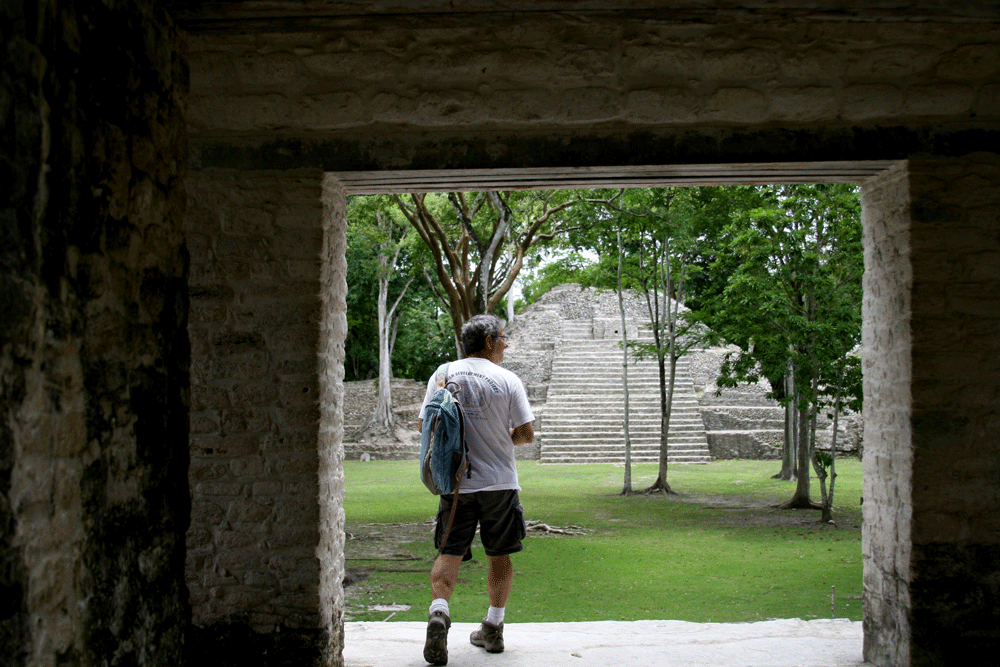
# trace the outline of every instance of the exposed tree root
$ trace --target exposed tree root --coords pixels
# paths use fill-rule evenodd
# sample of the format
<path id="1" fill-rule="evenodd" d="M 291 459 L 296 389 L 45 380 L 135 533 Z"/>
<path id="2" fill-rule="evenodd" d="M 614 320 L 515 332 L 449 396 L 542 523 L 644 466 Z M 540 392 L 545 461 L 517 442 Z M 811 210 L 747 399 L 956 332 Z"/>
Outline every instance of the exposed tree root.
<path id="1" fill-rule="evenodd" d="M 549 526 L 549 525 L 537 520 L 530 520 L 525 522 L 528 530 L 542 532 L 548 534 L 571 535 L 585 535 L 586 531 L 579 526 L 573 525 L 562 527 Z"/>
<path id="2" fill-rule="evenodd" d="M 668 483 L 658 479 L 653 485 L 641 491 L 641 493 L 648 495 L 660 494 L 669 495 L 678 495 L 670 486 Z"/>
<path id="3" fill-rule="evenodd" d="M 805 509 L 822 510 L 823 506 L 819 503 L 813 502 L 806 498 L 797 496 L 793 496 L 793 498 L 783 503 L 772 506 L 779 509 Z"/>

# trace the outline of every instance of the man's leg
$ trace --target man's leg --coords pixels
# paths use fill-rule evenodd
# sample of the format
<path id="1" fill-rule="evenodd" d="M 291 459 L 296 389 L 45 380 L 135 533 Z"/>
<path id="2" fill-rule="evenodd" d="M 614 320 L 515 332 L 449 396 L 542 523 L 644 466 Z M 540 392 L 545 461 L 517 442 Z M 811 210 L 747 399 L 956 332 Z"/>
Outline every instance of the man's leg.
<path id="1" fill-rule="evenodd" d="M 516 490 L 484 492 L 484 512 L 481 521 L 481 537 L 489 561 L 488 588 L 490 604 L 486 617 L 480 627 L 469 636 L 472 644 L 485 648 L 487 652 L 496 653 L 504 651 L 503 628 L 505 609 L 511 588 L 513 576 L 510 554 L 522 551 L 521 541 L 525 536 L 526 531 L 523 516 L 523 510 Z"/>
<path id="2" fill-rule="evenodd" d="M 463 556 L 439 555 L 435 561 L 431 571 L 431 587 L 433 599 L 430 608 L 430 613 L 424 650 L 424 657 L 427 662 L 434 665 L 446 665 L 448 657 L 447 650 L 447 635 L 451 623 L 448 603 L 457 581 L 458 570 Z"/>
<path id="3" fill-rule="evenodd" d="M 443 554 L 437 557 L 431 571 L 431 585 L 432 595 L 435 600 L 440 599 L 449 600 L 456 584 L 458 571 L 463 557 Z"/>
<path id="4" fill-rule="evenodd" d="M 511 562 L 508 555 L 493 557 L 489 557 L 488 589 L 491 606 L 501 609 L 505 608 L 511 589 L 513 574 Z"/>
<path id="5" fill-rule="evenodd" d="M 506 604 L 511 588 L 513 576 L 511 561 L 508 555 L 489 557 L 488 590 L 490 601 L 490 606 L 487 615 L 479 629 L 470 634 L 470 640 L 472 644 L 485 648 L 488 652 L 495 653 L 504 651 L 503 630 L 503 624 Z"/>

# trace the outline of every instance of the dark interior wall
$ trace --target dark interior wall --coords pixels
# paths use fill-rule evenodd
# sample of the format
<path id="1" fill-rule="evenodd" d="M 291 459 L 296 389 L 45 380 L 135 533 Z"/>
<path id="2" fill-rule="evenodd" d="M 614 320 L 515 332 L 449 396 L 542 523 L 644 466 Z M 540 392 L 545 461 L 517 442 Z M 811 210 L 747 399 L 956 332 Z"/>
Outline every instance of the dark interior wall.
<path id="1" fill-rule="evenodd" d="M 186 157 L 183 99 L 188 85 L 182 38 L 167 16 L 146 0 L 28 0 L 3 3 L 0 13 L 4 52 L 2 57 L 0 187 L 0 402 L 0 652 L 6 664 L 179 665 L 188 611 L 183 579 L 185 530 L 188 523 L 187 453 L 189 360 L 182 178 Z"/>
<path id="2" fill-rule="evenodd" d="M 924 158 L 910 160 L 909 194 L 912 199 L 909 254 L 913 276 L 911 323 L 913 373 L 911 427 L 913 435 L 911 598 L 912 667 L 953 664 L 956 655 L 983 664 L 996 663 L 1000 638 L 1000 405 L 1000 158 L 997 154 L 982 153 L 955 160 Z"/>
<path id="3" fill-rule="evenodd" d="M 17 24 L 9 2 L 0 6 L 0 29 L 6 49 L 0 64 L 0 123 L 0 173 L 6 185 L 0 190 L 0 311 L 5 319 L 0 331 L 0 348 L 3 354 L 0 370 L 0 401 L 3 411 L 0 421 L 0 575 L 0 652 L 12 667 L 26 664 L 29 651 L 29 618 L 26 594 L 28 579 L 21 548 L 14 539 L 18 524 L 11 496 L 11 483 L 15 459 L 13 414 L 25 397 L 28 372 L 31 362 L 25 341 L 29 336 L 34 305 L 33 288 L 39 281 L 39 242 L 32 203 L 36 194 L 40 162 L 37 155 L 41 148 L 42 121 L 38 104 L 40 82 L 35 71 L 39 56 L 31 51 L 23 19 Z M 14 117 L 20 117 L 16 129 Z"/>

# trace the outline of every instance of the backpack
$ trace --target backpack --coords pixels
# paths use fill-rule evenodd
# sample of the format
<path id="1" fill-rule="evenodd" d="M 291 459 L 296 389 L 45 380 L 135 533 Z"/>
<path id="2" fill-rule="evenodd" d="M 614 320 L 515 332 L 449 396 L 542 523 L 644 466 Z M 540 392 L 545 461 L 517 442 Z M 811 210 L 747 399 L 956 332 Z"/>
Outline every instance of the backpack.
<path id="1" fill-rule="evenodd" d="M 448 389 L 447 379 L 444 387 L 436 390 L 425 409 L 421 437 L 420 470 L 421 480 L 432 494 L 439 495 L 457 493 L 461 476 L 464 472 L 471 478 L 471 470 L 468 465 L 468 447 L 465 440 L 464 417 L 461 407 L 453 392 Z"/>

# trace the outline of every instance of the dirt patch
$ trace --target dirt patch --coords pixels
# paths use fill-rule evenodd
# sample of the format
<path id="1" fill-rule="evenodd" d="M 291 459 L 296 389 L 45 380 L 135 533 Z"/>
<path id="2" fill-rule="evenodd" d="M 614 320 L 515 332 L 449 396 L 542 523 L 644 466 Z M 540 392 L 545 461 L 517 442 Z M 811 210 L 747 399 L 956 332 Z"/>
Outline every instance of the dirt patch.
<path id="1" fill-rule="evenodd" d="M 851 516 L 835 517 L 834 525 L 819 523 L 820 510 L 797 510 L 781 509 L 758 498 L 742 496 L 716 496 L 686 495 L 677 497 L 678 501 L 697 504 L 703 509 L 722 510 L 723 514 L 715 522 L 720 524 L 742 527 L 792 527 L 860 529 L 860 524 Z"/>
<path id="2" fill-rule="evenodd" d="M 368 602 L 374 589 L 366 582 L 370 575 L 376 572 L 399 572 L 429 574 L 436 554 L 431 547 L 435 523 L 434 517 L 420 524 L 398 523 L 383 523 L 348 525 L 346 534 L 345 555 L 346 566 L 344 580 L 345 602 L 345 619 L 349 620 L 360 614 L 376 611 L 404 611 Z M 579 526 L 553 526 L 541 521 L 527 520 L 528 529 L 532 538 L 566 538 L 585 534 L 589 531 Z"/>
<path id="3" fill-rule="evenodd" d="M 383 605 L 369 603 L 370 589 L 365 582 L 373 572 L 417 572 L 429 575 L 434 553 L 427 555 L 427 546 L 431 543 L 435 521 L 433 517 L 420 524 L 398 523 L 348 524 L 346 533 L 344 590 L 345 594 L 345 619 L 349 620 L 360 614 L 382 610 Z M 397 610 L 385 609 L 390 614 Z"/>

